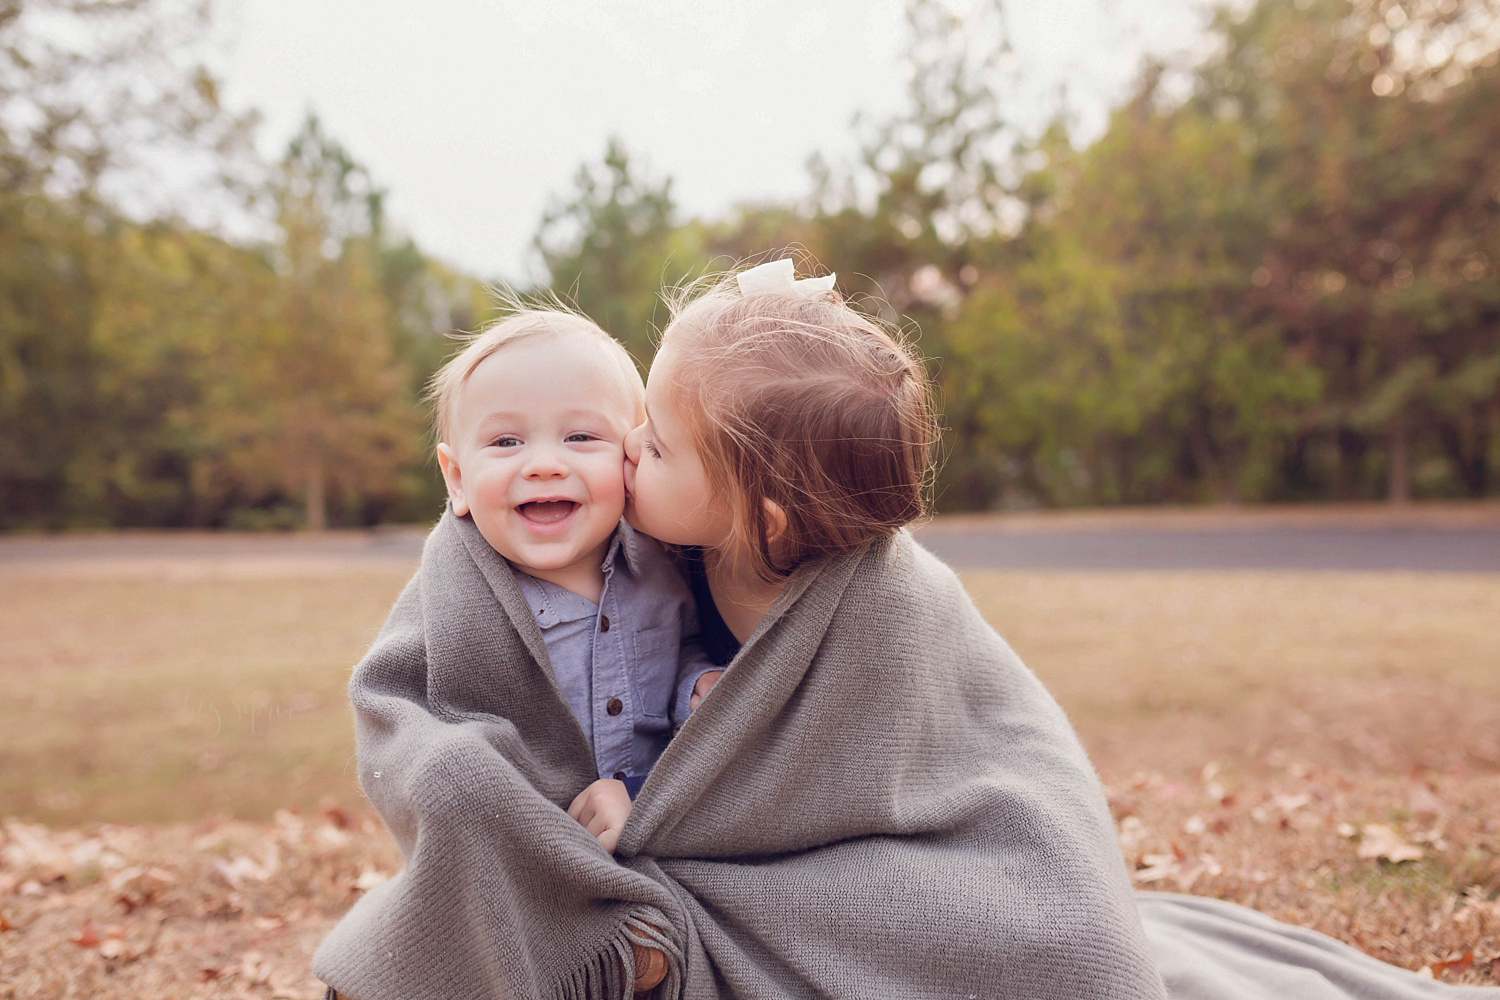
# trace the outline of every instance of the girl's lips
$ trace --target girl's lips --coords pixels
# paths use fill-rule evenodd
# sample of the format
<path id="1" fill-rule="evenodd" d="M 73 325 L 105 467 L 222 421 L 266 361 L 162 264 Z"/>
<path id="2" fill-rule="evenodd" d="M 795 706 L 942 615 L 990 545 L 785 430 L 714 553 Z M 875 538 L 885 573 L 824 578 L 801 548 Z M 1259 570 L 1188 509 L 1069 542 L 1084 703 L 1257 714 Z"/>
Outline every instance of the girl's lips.
<path id="1" fill-rule="evenodd" d="M 549 534 L 563 530 L 580 507 L 579 503 L 569 500 L 542 500 L 520 504 L 514 509 L 529 529 L 536 533 Z"/>

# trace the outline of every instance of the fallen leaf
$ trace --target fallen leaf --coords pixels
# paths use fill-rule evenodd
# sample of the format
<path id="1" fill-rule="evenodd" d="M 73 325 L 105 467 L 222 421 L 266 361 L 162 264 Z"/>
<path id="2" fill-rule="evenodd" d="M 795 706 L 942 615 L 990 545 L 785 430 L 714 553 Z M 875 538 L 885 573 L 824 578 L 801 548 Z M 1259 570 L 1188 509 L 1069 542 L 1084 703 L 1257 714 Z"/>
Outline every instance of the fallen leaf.
<path id="1" fill-rule="evenodd" d="M 1423 849 L 1405 840 L 1391 827 L 1381 824 L 1367 824 L 1361 830 L 1357 856 L 1362 859 L 1369 860 L 1385 859 L 1395 863 L 1421 860 L 1425 855 Z"/>
<path id="2" fill-rule="evenodd" d="M 1428 967 L 1435 977 L 1450 974 L 1457 974 L 1467 971 L 1473 964 L 1475 958 L 1471 951 L 1446 960 L 1432 963 Z"/>
<path id="3" fill-rule="evenodd" d="M 1129 815 L 1120 820 L 1117 826 L 1117 836 L 1123 850 L 1128 854 L 1134 852 L 1145 840 L 1149 832 L 1138 816 Z"/>
<path id="4" fill-rule="evenodd" d="M 268 982 L 273 970 L 270 962 L 260 953 L 256 951 L 250 951 L 245 953 L 241 960 L 238 971 L 239 976 L 251 984 L 264 984 Z"/>
<path id="5" fill-rule="evenodd" d="M 90 920 L 84 919 L 78 935 L 71 939 L 73 943 L 80 947 L 87 948 L 97 947 L 101 942 Z"/>
<path id="6" fill-rule="evenodd" d="M 1300 793 L 1293 795 L 1279 793 L 1272 796 L 1272 804 L 1284 813 L 1289 814 L 1297 811 L 1308 805 L 1313 800 L 1309 793 Z"/>
<path id="7" fill-rule="evenodd" d="M 351 829 L 355 824 L 354 819 L 349 812 L 338 806 L 328 806 L 322 810 L 321 814 L 328 823 L 341 830 Z"/>
<path id="8" fill-rule="evenodd" d="M 266 882 L 279 871 L 281 864 L 280 853 L 274 842 L 268 850 L 263 861 L 258 862 L 246 856 L 239 856 L 227 862 L 217 858 L 213 862 L 213 866 L 216 871 L 231 888 L 239 889 L 244 881 Z"/>
<path id="9" fill-rule="evenodd" d="M 373 869 L 364 869 L 354 883 L 356 890 L 366 891 L 389 880 L 390 876 L 386 873 Z"/>
<path id="10" fill-rule="evenodd" d="M 1132 873 L 1132 880 L 1139 885 L 1150 885 L 1164 880 L 1172 875 L 1175 864 L 1172 856 L 1149 854 L 1142 857 L 1141 861 L 1142 867 Z"/>
<path id="11" fill-rule="evenodd" d="M 1444 810 L 1443 805 L 1431 788 L 1424 783 L 1414 782 L 1409 786 L 1407 796 L 1409 806 L 1416 815 L 1430 818 L 1441 814 Z"/>

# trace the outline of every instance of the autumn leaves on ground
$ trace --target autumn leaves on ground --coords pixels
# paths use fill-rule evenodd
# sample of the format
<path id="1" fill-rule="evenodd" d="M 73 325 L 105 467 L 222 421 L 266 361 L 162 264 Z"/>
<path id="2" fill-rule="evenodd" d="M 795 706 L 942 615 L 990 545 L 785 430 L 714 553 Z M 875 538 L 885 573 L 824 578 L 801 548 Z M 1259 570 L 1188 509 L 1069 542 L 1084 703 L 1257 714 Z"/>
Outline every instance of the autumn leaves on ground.
<path id="1" fill-rule="evenodd" d="M 381 622 L 408 569 L 322 566 L 153 561 L 149 568 L 28 565 L 0 570 L 0 812 L 8 816 L 0 830 L 0 997 L 317 997 L 307 958 L 323 933 L 358 894 L 396 869 L 398 855 L 355 791 L 344 686 L 349 667 Z M 1349 942 L 1381 959 L 1450 981 L 1500 985 L 1500 636 L 1500 577 L 1432 574 L 1118 573 L 967 573 L 965 579 L 981 608 L 1067 707 L 1105 779 L 1127 862 L 1140 886 L 1228 897 Z"/>

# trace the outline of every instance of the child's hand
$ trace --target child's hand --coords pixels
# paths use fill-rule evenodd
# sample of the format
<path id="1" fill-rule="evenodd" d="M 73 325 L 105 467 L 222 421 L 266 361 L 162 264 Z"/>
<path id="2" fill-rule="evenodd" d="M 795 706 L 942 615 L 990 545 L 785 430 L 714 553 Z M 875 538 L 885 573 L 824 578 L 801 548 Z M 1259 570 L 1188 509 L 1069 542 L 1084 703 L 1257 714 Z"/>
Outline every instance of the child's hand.
<path id="1" fill-rule="evenodd" d="M 587 786 L 573 801 L 568 809 L 568 815 L 584 826 L 607 852 L 613 853 L 632 808 L 632 803 L 624 783 L 615 779 L 599 779 Z"/>
<path id="2" fill-rule="evenodd" d="M 689 711 L 696 711 L 703 699 L 718 681 L 724 672 L 723 670 L 707 671 L 699 677 L 690 696 Z"/>

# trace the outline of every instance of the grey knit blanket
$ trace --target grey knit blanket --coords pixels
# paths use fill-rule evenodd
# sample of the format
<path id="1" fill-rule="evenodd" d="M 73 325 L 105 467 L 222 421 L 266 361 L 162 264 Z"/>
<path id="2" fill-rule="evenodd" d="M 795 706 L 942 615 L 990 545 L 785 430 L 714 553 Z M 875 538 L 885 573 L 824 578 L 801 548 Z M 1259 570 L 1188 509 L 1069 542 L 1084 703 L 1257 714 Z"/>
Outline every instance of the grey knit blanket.
<path id="1" fill-rule="evenodd" d="M 954 575 L 903 532 L 854 554 L 801 569 L 716 687 L 668 747 L 640 793 L 613 858 L 563 810 L 595 776 L 587 741 L 553 682 L 542 638 L 509 570 L 468 521 L 448 513 L 430 534 L 419 570 L 352 678 L 360 783 L 404 852 L 404 870 L 360 899 L 317 949 L 313 971 L 354 1000 L 433 998 L 629 998 L 632 942 L 655 943 L 668 954 L 670 972 L 655 996 L 667 998 L 1014 998 L 1018 1000 L 1128 1000 L 1166 997 L 1161 967 L 1181 998 L 1426 997 L 1430 992 L 1374 993 L 1218 990 L 1223 977 L 1252 972 L 1285 927 L 1225 903 L 1205 921 L 1188 900 L 1156 895 L 1138 910 L 1096 777 L 1064 716 L 1033 675 L 980 617 Z M 1376 962 L 1375 984 L 1434 986 Z M 1335 944 L 1333 968 L 1369 960 Z M 1330 983 L 1325 967 L 1302 980 Z"/>

